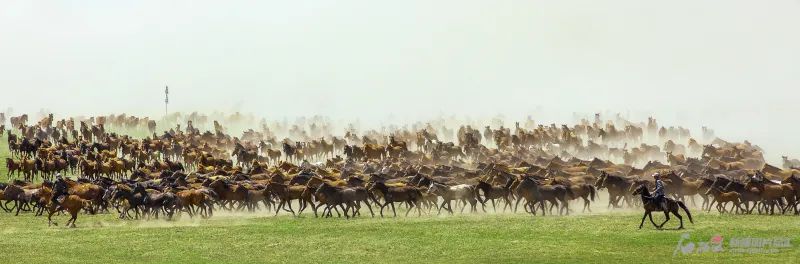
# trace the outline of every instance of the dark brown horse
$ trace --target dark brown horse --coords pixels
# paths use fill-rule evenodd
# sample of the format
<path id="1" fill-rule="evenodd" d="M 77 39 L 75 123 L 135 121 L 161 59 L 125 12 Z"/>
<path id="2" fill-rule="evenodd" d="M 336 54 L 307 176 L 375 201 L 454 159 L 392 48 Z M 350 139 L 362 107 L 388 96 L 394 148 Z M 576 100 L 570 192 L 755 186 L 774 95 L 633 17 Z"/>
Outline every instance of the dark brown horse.
<path id="1" fill-rule="evenodd" d="M 394 217 L 397 217 L 394 202 L 405 202 L 408 206 L 408 210 L 405 215 L 408 216 L 409 212 L 416 206 L 419 215 L 421 215 L 420 203 L 423 197 L 423 196 L 419 189 L 413 186 L 395 187 L 389 187 L 383 181 L 378 181 L 373 183 L 369 190 L 378 192 L 383 196 L 385 203 L 381 205 L 381 210 L 380 214 L 383 218 L 383 209 L 390 204 L 393 211 Z M 377 200 L 374 201 L 378 204 Z"/>
<path id="2" fill-rule="evenodd" d="M 553 207 L 560 205 L 559 210 L 559 215 L 566 213 L 569 214 L 568 196 L 574 196 L 574 193 L 568 188 L 562 185 L 542 185 L 533 178 L 531 177 L 524 177 L 520 182 L 515 191 L 520 196 L 526 200 L 525 208 L 529 208 L 531 213 L 535 215 L 535 205 L 539 203 L 543 215 L 546 214 L 545 206 L 545 202 L 549 202 L 551 214 Z M 516 202 L 518 204 L 521 199 Z"/>
<path id="3" fill-rule="evenodd" d="M 486 212 L 485 206 L 487 201 L 491 201 L 494 211 L 496 211 L 495 199 L 503 199 L 505 203 L 502 209 L 504 213 L 506 208 L 507 207 L 511 209 L 512 202 L 511 204 L 512 191 L 511 191 L 510 187 L 513 183 L 513 180 L 508 180 L 505 186 L 493 186 L 490 184 L 481 180 L 479 180 L 476 186 L 478 190 L 483 193 L 483 199 L 477 199 L 481 202 L 483 211 Z"/>
<path id="4" fill-rule="evenodd" d="M 620 203 L 619 205 L 620 200 L 624 200 L 628 205 L 631 205 L 630 197 L 627 193 L 633 184 L 631 180 L 627 178 L 619 176 L 612 175 L 607 173 L 603 171 L 595 184 L 595 186 L 599 189 L 607 188 L 609 193 L 609 202 L 608 207 L 614 206 L 613 207 L 617 208 L 621 207 Z"/>
<path id="5" fill-rule="evenodd" d="M 633 195 L 640 195 L 645 211 L 639 227 L 641 229 L 643 225 L 645 218 L 649 217 L 650 221 L 656 228 L 661 229 L 664 225 L 664 224 L 670 220 L 669 214 L 671 213 L 677 217 L 680 221 L 679 230 L 684 228 L 682 217 L 679 212 L 679 209 L 683 209 L 686 213 L 691 223 L 694 223 L 690 212 L 683 202 L 664 197 L 666 208 L 661 208 L 661 205 L 656 202 L 649 192 L 645 185 L 640 185 L 633 193 Z M 652 218 L 652 212 L 659 211 L 664 212 L 666 219 L 660 225 L 656 225 Z"/>

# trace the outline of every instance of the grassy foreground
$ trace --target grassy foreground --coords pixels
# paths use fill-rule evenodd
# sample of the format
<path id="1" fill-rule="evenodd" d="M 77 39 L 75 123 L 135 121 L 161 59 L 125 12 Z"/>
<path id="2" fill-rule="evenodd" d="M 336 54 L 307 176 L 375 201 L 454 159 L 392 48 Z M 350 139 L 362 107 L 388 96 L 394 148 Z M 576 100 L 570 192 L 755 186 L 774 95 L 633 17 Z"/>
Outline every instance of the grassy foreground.
<path id="1" fill-rule="evenodd" d="M 20 263 L 104 263 L 108 262 L 213 263 L 299 263 L 344 263 L 455 262 L 462 263 L 553 262 L 576 263 L 616 262 L 625 263 L 655 263 L 659 261 L 749 262 L 766 260 L 770 263 L 796 263 L 800 253 L 795 246 L 776 254 L 737 254 L 728 252 L 672 257 L 681 233 L 691 233 L 690 241 L 707 241 L 715 234 L 723 235 L 726 248 L 731 237 L 790 237 L 793 243 L 800 243 L 800 221 L 794 216 L 720 216 L 713 214 L 701 214 L 694 217 L 697 223 L 684 230 L 656 230 L 648 223 L 642 231 L 638 229 L 639 213 L 627 212 L 595 215 L 533 217 L 521 215 L 471 215 L 444 217 L 429 216 L 391 219 L 365 218 L 351 220 L 285 216 L 271 217 L 252 215 L 221 215 L 209 220 L 143 221 L 123 221 L 115 219 L 113 215 L 79 215 L 78 228 L 47 227 L 46 218 L 26 214 L 15 217 L 7 213 L 0 214 L 1 239 L 0 247 L 4 248 L 4 258 Z M 55 217 L 62 226 L 68 216 Z"/>

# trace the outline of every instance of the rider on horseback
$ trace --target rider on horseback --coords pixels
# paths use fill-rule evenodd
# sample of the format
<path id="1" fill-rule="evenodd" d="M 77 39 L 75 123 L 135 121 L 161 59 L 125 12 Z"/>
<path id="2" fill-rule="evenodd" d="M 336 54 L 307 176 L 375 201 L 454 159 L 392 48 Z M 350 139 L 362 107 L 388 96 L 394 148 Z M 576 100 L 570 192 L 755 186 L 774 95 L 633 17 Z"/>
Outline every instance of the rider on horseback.
<path id="1" fill-rule="evenodd" d="M 653 176 L 655 180 L 655 184 L 656 186 L 652 196 L 655 203 L 663 209 L 667 208 L 664 197 L 664 185 L 663 181 L 661 181 L 659 172 L 652 175 Z"/>
<path id="2" fill-rule="evenodd" d="M 60 200 L 59 198 L 67 194 L 68 196 L 66 183 L 59 172 L 55 175 L 56 180 L 54 184 L 53 192 L 51 198 L 51 202 L 57 207 L 55 208 L 60 208 Z"/>

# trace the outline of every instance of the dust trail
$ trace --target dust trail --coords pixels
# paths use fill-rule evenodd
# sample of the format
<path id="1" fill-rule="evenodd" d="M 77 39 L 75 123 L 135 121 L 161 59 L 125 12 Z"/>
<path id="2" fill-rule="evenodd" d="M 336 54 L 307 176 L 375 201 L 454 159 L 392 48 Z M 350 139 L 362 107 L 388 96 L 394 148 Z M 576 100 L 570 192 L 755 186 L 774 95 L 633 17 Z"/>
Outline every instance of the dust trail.
<path id="1" fill-rule="evenodd" d="M 279 217 L 283 218 L 292 216 L 292 214 L 281 210 L 276 217 L 274 208 L 267 210 L 264 206 L 253 212 L 241 211 L 214 210 L 212 218 L 205 219 L 198 217 L 191 218 L 185 213 L 170 220 L 150 218 L 151 219 L 128 220 L 110 219 L 96 220 L 94 216 L 83 215 L 79 216 L 78 224 L 80 228 L 164 228 L 218 226 L 234 226 L 252 224 L 256 220 L 270 221 L 269 218 Z M 471 212 L 468 206 L 461 215 L 461 207 L 460 203 L 453 203 L 454 215 L 451 215 L 443 210 L 442 215 L 437 215 L 437 209 L 433 207 L 430 211 L 425 207 L 422 217 L 417 217 L 414 210 L 408 218 L 404 217 L 407 207 L 401 205 L 397 207 L 398 220 L 409 221 L 431 219 L 445 219 L 453 217 L 464 217 L 478 219 L 506 216 L 531 216 L 525 212 L 521 202 L 517 212 L 507 209 L 503 211 L 504 202 L 496 202 L 497 212 L 492 209 L 491 202 L 487 202 L 485 214 L 479 203 L 475 214 Z M 621 208 L 612 208 L 608 207 L 609 194 L 605 191 L 598 191 L 598 196 L 590 204 L 591 211 L 583 211 L 583 199 L 571 200 L 569 205 L 570 211 L 569 215 L 559 216 L 557 207 L 553 209 L 552 215 L 549 210 L 546 216 L 542 216 L 540 211 L 534 217 L 569 217 L 600 216 L 641 213 L 641 209 L 637 207 L 630 207 L 625 205 Z M 312 209 L 308 208 L 298 217 L 323 222 L 344 220 L 344 216 L 337 219 L 335 211 L 332 218 L 315 218 Z M 362 207 L 360 216 L 349 221 L 358 221 L 362 219 L 371 219 L 368 208 Z M 13 233 L 20 230 L 11 227 L 2 229 L 3 234 Z M 698 199 L 698 206 L 693 206 L 690 201 L 686 203 L 693 212 L 700 211 Z M 372 208 L 376 215 L 373 219 L 380 219 L 378 206 L 373 205 Z M 392 219 L 390 209 L 384 211 L 385 219 Z M 64 222 L 65 216 L 54 217 L 55 222 Z M 299 206 L 295 201 L 292 206 L 296 212 Z M 661 219 L 662 214 L 654 214 L 654 218 Z M 630 199 L 639 199 L 637 196 Z M 517 201 L 511 201 L 513 205 Z"/>

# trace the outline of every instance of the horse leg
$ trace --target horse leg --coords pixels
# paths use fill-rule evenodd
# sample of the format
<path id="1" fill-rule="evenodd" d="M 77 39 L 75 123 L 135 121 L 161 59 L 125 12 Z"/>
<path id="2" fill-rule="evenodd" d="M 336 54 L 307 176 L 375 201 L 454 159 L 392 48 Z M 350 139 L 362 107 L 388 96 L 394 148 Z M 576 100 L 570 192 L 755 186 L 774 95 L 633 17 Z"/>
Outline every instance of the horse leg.
<path id="1" fill-rule="evenodd" d="M 624 195 L 623 198 L 625 202 L 628 206 L 629 207 L 634 207 L 634 205 L 632 201 L 631 202 L 631 197 L 627 195 Z"/>
<path id="2" fill-rule="evenodd" d="M 701 209 L 705 209 L 708 204 L 709 201 L 708 196 L 704 195 L 702 195 L 701 198 L 703 199 L 703 203 L 701 205 Z"/>
<path id="3" fill-rule="evenodd" d="M 650 213 L 651 212 L 647 211 L 643 214 L 639 228 L 640 230 L 643 226 L 643 224 L 645 220 Z M 651 219 L 652 221 L 652 218 Z"/>
<path id="4" fill-rule="evenodd" d="M 19 201 L 15 200 L 16 213 L 15 216 L 18 216 L 21 209 L 24 204 L 20 203 Z"/>
<path id="5" fill-rule="evenodd" d="M 371 217 L 374 217 L 375 215 L 371 207 L 371 204 L 367 201 L 369 200 L 364 200 L 365 205 L 366 205 L 369 210 L 371 214 Z"/>
<path id="6" fill-rule="evenodd" d="M 350 202 L 347 202 L 347 207 L 346 207 L 341 204 L 339 206 L 343 211 L 344 216 L 345 214 L 346 219 L 349 219 L 348 211 L 352 206 Z M 352 216 L 355 217 L 355 215 Z"/>
<path id="7" fill-rule="evenodd" d="M 443 209 L 445 205 L 445 201 L 444 200 L 440 206 L 438 206 L 438 209 L 437 216 L 441 214 L 441 210 Z"/>
<path id="8" fill-rule="evenodd" d="M 313 212 L 314 212 L 315 218 L 318 217 L 317 212 L 320 206 L 321 208 L 321 205 L 318 205 L 310 201 L 308 202 L 311 204 Z"/>
<path id="9" fill-rule="evenodd" d="M 582 206 L 582 211 L 580 212 L 585 213 L 586 210 L 588 206 L 588 199 L 587 201 L 586 197 L 580 197 L 583 199 L 584 203 L 583 208 Z"/>
<path id="10" fill-rule="evenodd" d="M 293 209 L 292 208 L 292 204 L 290 199 L 287 203 L 289 210 L 293 215 L 293 216 L 297 216 Z"/>
<path id="11" fill-rule="evenodd" d="M 672 211 L 672 215 L 673 214 L 679 219 L 680 223 L 680 225 L 678 229 L 684 229 L 682 218 L 682 217 L 679 212 L 677 208 L 674 208 L 676 209 Z"/>
<path id="12" fill-rule="evenodd" d="M 710 203 L 709 201 L 707 212 L 710 212 L 711 206 L 716 202 L 716 198 L 712 198 L 714 199 L 711 199 Z"/>
<path id="13" fill-rule="evenodd" d="M 78 212 L 73 212 L 75 213 L 71 213 L 71 227 L 73 228 L 77 227 L 76 226 L 75 222 L 76 224 L 77 216 Z"/>
<path id="14" fill-rule="evenodd" d="M 394 204 L 395 203 L 391 203 L 391 205 L 393 213 L 394 216 L 392 217 L 396 217 L 397 216 L 396 214 L 396 210 Z M 410 212 L 410 207 L 409 210 Z"/>
<path id="15" fill-rule="evenodd" d="M 652 211 L 647 211 L 647 213 L 649 217 L 650 222 L 652 223 L 654 227 L 659 228 L 660 228 L 654 221 L 652 218 Z"/>
<path id="16" fill-rule="evenodd" d="M 305 199 L 300 199 L 300 203 L 298 211 L 298 215 L 301 215 L 302 213 L 308 205 L 307 204 L 308 201 Z"/>
<path id="17" fill-rule="evenodd" d="M 325 212 L 330 210 L 330 207 L 327 205 L 325 205 L 325 209 L 324 207 L 322 213 L 321 211 L 322 218 L 327 218 L 328 216 L 329 215 Z"/>
<path id="18" fill-rule="evenodd" d="M 277 216 L 280 210 L 284 205 L 285 201 L 284 199 L 281 199 L 281 201 L 277 207 L 276 206 L 275 215 Z M 316 213 L 315 211 L 315 215 L 316 217 Z"/>
<path id="19" fill-rule="evenodd" d="M 478 201 L 475 199 L 474 199 L 470 201 L 471 207 L 471 208 L 470 212 L 473 213 L 477 212 L 477 205 Z"/>
<path id="20" fill-rule="evenodd" d="M 660 229 L 662 229 L 666 222 L 668 222 L 670 219 L 669 215 L 669 211 L 667 210 L 664 211 L 665 217 L 666 219 L 661 223 L 662 224 L 657 227 Z"/>
<path id="21" fill-rule="evenodd" d="M 445 203 L 447 203 L 447 209 L 450 214 L 453 215 L 454 213 L 452 209 L 452 207 L 451 200 L 449 200 Z"/>
<path id="22" fill-rule="evenodd" d="M 52 206 L 48 211 L 48 226 L 51 226 L 53 223 L 51 217 L 52 219 L 52 216 L 55 212 L 55 206 Z"/>
<path id="23" fill-rule="evenodd" d="M 12 211 L 10 209 L 6 207 L 5 203 L 0 203 L 0 208 L 1 208 L 6 212 L 8 212 Z"/>
<path id="24" fill-rule="evenodd" d="M 546 213 L 545 214 L 546 204 L 546 200 L 540 200 L 539 202 L 541 210 L 542 210 L 543 214 L 543 217 Z M 552 215 L 552 211 L 551 211 L 548 212 Z M 552 210 L 552 206 L 551 209 Z"/>

